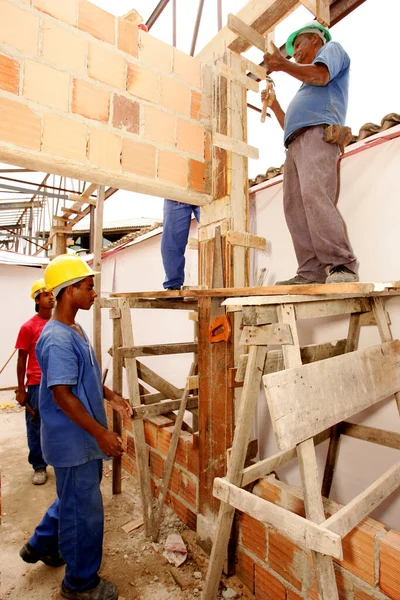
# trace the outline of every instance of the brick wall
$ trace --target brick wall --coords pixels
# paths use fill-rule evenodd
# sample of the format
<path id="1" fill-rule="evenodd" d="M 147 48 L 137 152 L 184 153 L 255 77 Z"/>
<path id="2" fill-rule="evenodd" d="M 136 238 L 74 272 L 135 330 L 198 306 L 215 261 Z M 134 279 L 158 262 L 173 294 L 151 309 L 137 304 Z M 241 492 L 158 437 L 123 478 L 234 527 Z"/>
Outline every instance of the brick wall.
<path id="1" fill-rule="evenodd" d="M 179 200 L 192 195 L 194 199 L 210 192 L 209 171 L 209 153 L 210 103 L 203 93 L 203 68 L 200 62 L 138 29 L 134 23 L 115 17 L 85 0 L 0 0 L 0 159 L 22 166 L 28 164 L 39 170 L 57 172 L 123 188 L 162 194 L 164 189 Z"/>

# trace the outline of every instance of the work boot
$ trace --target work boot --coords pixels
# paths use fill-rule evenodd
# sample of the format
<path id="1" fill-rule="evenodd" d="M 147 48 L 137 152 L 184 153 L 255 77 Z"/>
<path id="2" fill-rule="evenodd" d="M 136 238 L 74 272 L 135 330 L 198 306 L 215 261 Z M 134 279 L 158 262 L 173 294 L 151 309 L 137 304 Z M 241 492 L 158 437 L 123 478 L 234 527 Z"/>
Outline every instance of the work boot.
<path id="1" fill-rule="evenodd" d="M 69 589 L 63 582 L 61 588 L 61 596 L 70 600 L 117 600 L 119 596 L 119 591 L 118 587 L 107 579 L 101 579 L 98 585 L 94 588 L 90 590 L 76 591 Z"/>
<path id="2" fill-rule="evenodd" d="M 45 564 L 50 567 L 57 567 L 64 566 L 65 562 L 59 552 L 54 555 L 47 554 L 49 555 L 42 554 L 36 550 L 28 543 L 27 543 L 20 549 L 19 553 L 24 562 L 32 564 L 41 561 Z"/>
<path id="3" fill-rule="evenodd" d="M 277 286 L 281 286 L 300 285 L 321 284 L 325 284 L 325 280 L 315 281 L 311 281 L 306 279 L 299 275 L 297 275 L 292 278 L 287 280 L 278 281 L 273 285 Z"/>
<path id="4" fill-rule="evenodd" d="M 35 470 L 32 476 L 32 483 L 35 485 L 42 485 L 46 483 L 48 478 L 47 473 L 45 468 L 42 468 Z"/>
<path id="5" fill-rule="evenodd" d="M 358 282 L 359 279 L 357 274 L 349 269 L 343 265 L 339 265 L 330 269 L 328 276 L 325 282 L 326 284 L 345 283 L 354 282 Z"/>

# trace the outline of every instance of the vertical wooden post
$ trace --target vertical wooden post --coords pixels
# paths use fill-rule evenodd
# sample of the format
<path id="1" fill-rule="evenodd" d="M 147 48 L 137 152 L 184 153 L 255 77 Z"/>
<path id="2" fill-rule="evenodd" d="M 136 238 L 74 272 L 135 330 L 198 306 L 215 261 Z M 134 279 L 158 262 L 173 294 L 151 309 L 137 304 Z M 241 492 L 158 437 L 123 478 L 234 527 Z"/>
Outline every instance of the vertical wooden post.
<path id="1" fill-rule="evenodd" d="M 101 271 L 101 261 L 103 221 L 105 190 L 104 186 L 98 186 L 97 191 L 97 197 L 95 214 L 94 247 L 93 270 L 96 271 Z M 101 309 L 99 300 L 101 293 L 101 273 L 95 276 L 95 290 L 98 295 L 93 308 L 93 345 L 101 372 L 102 365 L 101 348 Z"/>
<path id="2" fill-rule="evenodd" d="M 113 391 L 119 395 L 122 395 L 123 379 L 123 360 L 120 353 L 116 352 L 116 349 L 122 346 L 122 336 L 120 310 L 116 308 L 112 309 L 111 310 L 113 322 L 113 379 Z M 112 462 L 112 490 L 113 494 L 117 494 L 121 493 L 121 457 L 113 457 Z M 122 434 L 122 423 L 121 414 L 117 411 L 113 409 L 113 431 L 121 436 Z"/>

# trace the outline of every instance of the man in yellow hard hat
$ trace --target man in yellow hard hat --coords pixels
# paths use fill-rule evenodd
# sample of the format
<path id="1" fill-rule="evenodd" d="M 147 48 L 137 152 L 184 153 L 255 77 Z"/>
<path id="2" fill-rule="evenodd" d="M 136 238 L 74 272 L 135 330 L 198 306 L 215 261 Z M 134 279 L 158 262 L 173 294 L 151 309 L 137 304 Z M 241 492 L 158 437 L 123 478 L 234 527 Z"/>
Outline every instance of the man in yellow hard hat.
<path id="1" fill-rule="evenodd" d="M 305 25 L 291 34 L 286 43 L 286 54 L 294 57 L 295 62 L 286 59 L 275 45 L 272 52 L 264 54 L 264 62 L 269 73 L 277 71 L 284 72 L 303 83 L 289 105 L 285 114 L 272 91 L 270 105 L 284 131 L 284 143 L 287 150 L 284 172 L 284 208 L 287 224 L 291 234 L 298 264 L 297 275 L 290 279 L 277 282 L 277 285 L 292 285 L 312 283 L 340 283 L 358 281 L 356 270 L 356 260 L 348 239 L 343 221 L 336 207 L 338 184 L 338 160 L 340 152 L 341 134 L 337 139 L 324 137 L 326 126 L 335 125 L 335 131 L 343 133 L 348 101 L 350 58 L 340 44 L 331 40 L 331 33 L 315 20 Z M 267 99 L 264 91 L 262 99 Z"/>
<path id="2" fill-rule="evenodd" d="M 118 588 L 111 582 L 98 576 L 102 556 L 104 516 L 100 487 L 103 459 L 122 455 L 122 440 L 113 432 L 108 430 L 104 402 L 105 397 L 115 409 L 130 415 L 132 410 L 128 402 L 107 388 L 102 386 L 99 368 L 90 340 L 75 318 L 78 310 L 89 310 L 95 301 L 94 280 L 95 272 L 77 255 L 60 255 L 50 262 L 45 272 L 46 287 L 54 292 L 57 302 L 53 317 L 46 326 L 37 345 L 37 357 L 43 373 L 39 401 L 42 420 L 42 446 L 45 459 L 54 468 L 58 497 L 49 508 L 27 544 L 19 552 L 25 562 L 34 563 L 40 560 L 51 567 L 67 563 L 60 595 L 71 600 L 117 600 Z"/>
<path id="3" fill-rule="evenodd" d="M 40 414 L 38 404 L 41 373 L 35 352 L 36 344 L 43 329 L 50 318 L 54 304 L 54 297 L 52 292 L 45 291 L 46 285 L 43 277 L 32 284 L 31 297 L 34 301 L 36 314 L 20 327 L 15 347 L 18 349 L 17 370 L 18 387 L 16 391 L 16 399 L 21 406 L 25 406 L 26 427 L 29 452 L 28 459 L 33 469 L 32 482 L 35 486 L 45 484 L 47 480 L 46 468 L 47 464 L 42 455 L 40 432 Z"/>

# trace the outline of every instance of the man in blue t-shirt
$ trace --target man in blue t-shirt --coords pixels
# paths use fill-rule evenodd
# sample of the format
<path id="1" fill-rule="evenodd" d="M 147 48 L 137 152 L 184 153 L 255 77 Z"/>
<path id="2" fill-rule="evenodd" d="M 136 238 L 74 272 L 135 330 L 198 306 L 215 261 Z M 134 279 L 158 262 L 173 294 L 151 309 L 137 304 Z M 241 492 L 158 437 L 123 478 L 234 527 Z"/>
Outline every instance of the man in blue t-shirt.
<path id="1" fill-rule="evenodd" d="M 328 30 L 315 21 L 301 28 L 290 35 L 286 43 L 287 54 L 295 59 L 294 63 L 283 57 L 278 48 L 273 45 L 273 52 L 264 55 L 264 62 L 269 73 L 282 71 L 301 81 L 302 85 L 284 113 L 273 91 L 269 97 L 269 104 L 284 131 L 284 143 L 287 151 L 284 169 L 283 198 L 286 221 L 291 234 L 298 263 L 297 275 L 289 280 L 278 281 L 275 285 L 294 285 L 312 283 L 337 283 L 358 281 L 356 270 L 356 260 L 347 237 L 343 221 L 336 207 L 338 184 L 337 166 L 340 151 L 338 145 L 325 142 L 323 138 L 325 126 L 332 124 L 344 125 L 347 110 L 350 60 L 341 45 L 333 41 Z M 266 92 L 262 92 L 262 100 L 267 99 Z"/>
<path id="2" fill-rule="evenodd" d="M 81 258 L 75 255 L 61 255 L 54 259 L 45 270 L 46 289 L 53 291 L 57 304 L 53 317 L 45 326 L 36 346 L 36 352 L 42 375 L 39 398 L 43 455 L 47 463 L 53 466 L 56 478 L 57 498 L 49 508 L 27 544 L 19 551 L 22 559 L 29 563 L 43 562 L 49 566 L 57 567 L 66 564 L 65 574 L 60 595 L 71 600 L 118 600 L 118 588 L 111 582 L 98 576 L 102 555 L 104 516 L 100 487 L 103 459 L 122 455 L 122 440 L 113 432 L 108 430 L 104 404 L 105 397 L 116 410 L 132 416 L 132 410 L 127 401 L 102 385 L 98 364 L 91 344 L 85 332 L 75 320 L 78 310 L 90 310 L 97 295 L 94 289 L 94 273 Z"/>

